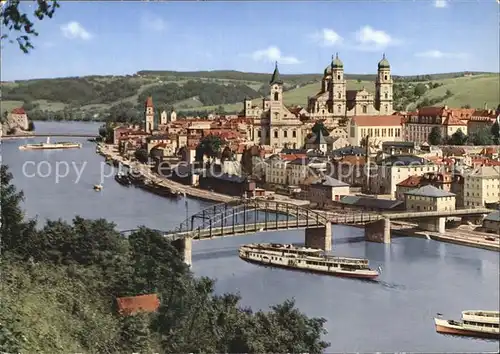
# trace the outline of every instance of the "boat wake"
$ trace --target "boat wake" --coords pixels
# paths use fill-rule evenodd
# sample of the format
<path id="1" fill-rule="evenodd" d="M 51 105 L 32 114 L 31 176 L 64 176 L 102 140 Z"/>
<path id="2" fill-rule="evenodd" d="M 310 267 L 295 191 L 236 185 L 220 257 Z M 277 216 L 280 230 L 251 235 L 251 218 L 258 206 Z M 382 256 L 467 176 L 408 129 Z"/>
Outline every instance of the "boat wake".
<path id="1" fill-rule="evenodd" d="M 406 288 L 404 285 L 392 283 L 386 282 L 382 280 L 375 280 L 373 281 L 379 283 L 382 287 L 388 289 L 401 290 L 405 290 Z"/>

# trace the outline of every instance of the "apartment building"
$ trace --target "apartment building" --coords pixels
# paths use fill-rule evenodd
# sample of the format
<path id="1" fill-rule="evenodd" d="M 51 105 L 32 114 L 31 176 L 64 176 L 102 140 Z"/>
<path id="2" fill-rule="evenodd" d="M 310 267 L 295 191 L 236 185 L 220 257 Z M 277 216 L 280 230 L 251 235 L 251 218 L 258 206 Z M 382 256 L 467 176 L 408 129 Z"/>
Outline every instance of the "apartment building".
<path id="1" fill-rule="evenodd" d="M 405 193 L 405 203 L 407 211 L 448 211 L 455 210 L 455 194 L 438 188 L 431 185 L 427 185 Z"/>
<path id="2" fill-rule="evenodd" d="M 486 203 L 494 203 L 500 201 L 500 166 L 482 166 L 466 173 L 464 173 L 464 207 L 484 207 Z"/>
<path id="3" fill-rule="evenodd" d="M 381 194 L 387 194 L 394 198 L 397 198 L 396 187 L 397 184 L 411 176 L 420 176 L 425 173 L 436 172 L 438 171 L 438 166 L 430 161 L 413 155 L 393 155 L 379 162 L 375 165 L 370 166 L 369 183 L 369 188 L 372 193 Z"/>
<path id="4" fill-rule="evenodd" d="M 318 158 L 298 158 L 290 162 L 287 166 L 288 185 L 293 186 L 300 186 L 308 178 L 312 176 L 319 176 L 325 173 L 327 168 L 327 163 L 326 159 Z"/>

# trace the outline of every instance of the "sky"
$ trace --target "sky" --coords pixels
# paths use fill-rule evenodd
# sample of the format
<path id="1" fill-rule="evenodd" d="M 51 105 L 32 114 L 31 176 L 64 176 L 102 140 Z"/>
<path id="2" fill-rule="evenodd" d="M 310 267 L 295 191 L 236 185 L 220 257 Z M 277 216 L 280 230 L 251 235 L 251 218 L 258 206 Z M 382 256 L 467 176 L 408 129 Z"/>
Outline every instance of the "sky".
<path id="1" fill-rule="evenodd" d="M 347 74 L 372 74 L 376 72 L 378 62 L 385 53 L 395 75 L 412 75 L 462 71 L 499 71 L 499 0 L 379 0 L 359 1 L 345 0 L 341 1 L 252 1 L 156 2 L 108 1 L 74 2 L 62 1 L 53 18 L 35 22 L 35 28 L 41 34 L 33 39 L 35 49 L 29 54 L 23 54 L 15 44 L 3 43 L 1 73 L 3 81 L 29 79 L 92 75 L 117 75 L 132 74 L 141 70 L 164 70 L 187 71 L 210 70 L 234 70 L 250 72 L 272 72 L 276 60 L 282 73 L 322 73 L 334 54 L 338 52 Z M 21 8 L 32 12 L 31 1 L 24 1 Z"/>

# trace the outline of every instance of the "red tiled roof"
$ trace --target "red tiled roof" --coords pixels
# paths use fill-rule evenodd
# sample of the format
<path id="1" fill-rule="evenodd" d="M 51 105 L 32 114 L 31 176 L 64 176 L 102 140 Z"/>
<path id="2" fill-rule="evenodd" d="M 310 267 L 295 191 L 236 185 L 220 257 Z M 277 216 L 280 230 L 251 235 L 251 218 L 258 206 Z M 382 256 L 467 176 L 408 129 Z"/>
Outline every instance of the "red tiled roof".
<path id="1" fill-rule="evenodd" d="M 21 115 L 26 114 L 25 110 L 22 108 L 15 108 L 10 112 L 13 114 L 19 114 Z"/>
<path id="2" fill-rule="evenodd" d="M 351 121 L 358 126 L 398 126 L 402 124 L 402 117 L 398 115 L 380 115 L 376 116 L 354 116 Z"/>
<path id="3" fill-rule="evenodd" d="M 149 96 L 146 101 L 146 107 L 153 107 L 153 101 L 151 96 Z"/>
<path id="4" fill-rule="evenodd" d="M 422 116 L 443 116 L 446 111 L 446 106 L 436 107 L 431 106 L 429 107 L 423 107 L 417 110 L 417 115 Z"/>
<path id="5" fill-rule="evenodd" d="M 405 187 L 419 187 L 423 179 L 423 176 L 411 176 L 409 177 L 396 185 L 396 186 Z"/>
<path id="6" fill-rule="evenodd" d="M 445 125 L 452 126 L 466 126 L 467 124 L 466 122 L 453 115 L 449 115 L 448 118 L 446 118 L 443 124 Z"/>
<path id="7" fill-rule="evenodd" d="M 160 305 L 159 297 L 155 294 L 147 294 L 143 295 L 129 297 L 125 297 L 117 298 L 117 304 L 119 313 L 126 315 L 132 315 L 139 312 L 156 312 Z"/>

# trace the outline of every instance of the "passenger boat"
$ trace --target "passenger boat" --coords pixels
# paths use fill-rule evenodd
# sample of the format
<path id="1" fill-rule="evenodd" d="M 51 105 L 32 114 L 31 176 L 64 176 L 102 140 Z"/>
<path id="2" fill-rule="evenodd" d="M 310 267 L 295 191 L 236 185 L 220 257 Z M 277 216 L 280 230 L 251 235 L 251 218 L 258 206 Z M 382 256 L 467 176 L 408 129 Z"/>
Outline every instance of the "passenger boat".
<path id="1" fill-rule="evenodd" d="M 366 279 L 374 279 L 379 276 L 379 272 L 369 268 L 369 263 L 367 259 L 334 256 L 326 254 L 323 250 L 319 249 L 300 247 L 288 244 L 261 243 L 259 244 L 250 244 L 244 245 L 239 248 L 239 257 L 244 260 L 251 262 L 285 268 L 329 274 L 336 276 Z"/>
<path id="2" fill-rule="evenodd" d="M 97 184 L 93 186 L 93 189 L 96 191 L 101 191 L 103 187 L 101 184 Z"/>
<path id="3" fill-rule="evenodd" d="M 474 337 L 478 337 L 495 339 L 500 340 L 499 323 L 499 311 L 484 311 L 474 310 L 462 311 L 462 321 L 451 320 L 447 320 L 440 318 L 442 314 L 438 314 L 438 317 L 434 319 L 436 331 L 437 333 Z"/>
<path id="4" fill-rule="evenodd" d="M 120 173 L 119 173 L 114 176 L 116 177 L 114 177 L 117 182 L 122 185 L 129 187 L 132 183 L 130 179 L 127 175 Z"/>
<path id="5" fill-rule="evenodd" d="M 50 137 L 47 137 L 47 139 L 46 143 L 28 144 L 23 145 L 18 147 L 21 150 L 31 150 L 52 149 L 64 149 L 77 148 L 81 148 L 82 145 L 80 143 L 66 142 L 62 142 L 50 143 Z"/>

